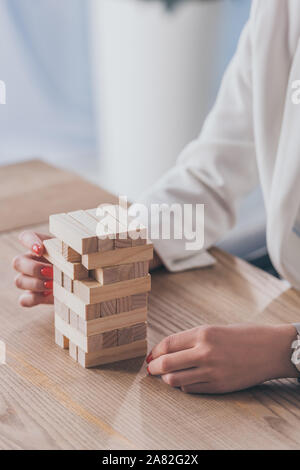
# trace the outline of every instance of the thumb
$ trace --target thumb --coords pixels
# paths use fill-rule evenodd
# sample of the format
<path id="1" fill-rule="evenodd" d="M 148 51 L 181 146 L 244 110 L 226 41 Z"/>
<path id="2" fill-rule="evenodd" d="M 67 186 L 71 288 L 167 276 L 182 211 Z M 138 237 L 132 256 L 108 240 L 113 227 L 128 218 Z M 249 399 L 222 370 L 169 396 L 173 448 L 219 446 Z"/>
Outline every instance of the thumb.
<path id="1" fill-rule="evenodd" d="M 19 235 L 19 239 L 24 247 L 28 248 L 33 254 L 40 257 L 43 256 L 44 252 L 43 240 L 50 238 L 49 235 L 44 234 L 40 234 L 32 231 L 24 231 Z"/>

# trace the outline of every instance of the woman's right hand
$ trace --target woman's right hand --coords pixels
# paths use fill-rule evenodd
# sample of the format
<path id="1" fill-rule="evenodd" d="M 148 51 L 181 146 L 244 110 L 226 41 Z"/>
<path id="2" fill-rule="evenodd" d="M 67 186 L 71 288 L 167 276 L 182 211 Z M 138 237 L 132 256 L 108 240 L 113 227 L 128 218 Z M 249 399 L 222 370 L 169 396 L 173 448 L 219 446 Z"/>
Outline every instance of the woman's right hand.
<path id="1" fill-rule="evenodd" d="M 45 248 L 44 249 L 43 241 L 50 238 L 49 235 L 42 234 L 29 231 L 24 231 L 19 235 L 19 239 L 23 246 L 30 250 L 23 255 L 19 255 L 14 258 L 12 262 L 13 268 L 19 273 L 15 279 L 15 283 L 18 288 L 27 291 L 19 297 L 20 306 L 31 307 L 41 304 L 53 304 L 53 267 L 43 256 Z"/>

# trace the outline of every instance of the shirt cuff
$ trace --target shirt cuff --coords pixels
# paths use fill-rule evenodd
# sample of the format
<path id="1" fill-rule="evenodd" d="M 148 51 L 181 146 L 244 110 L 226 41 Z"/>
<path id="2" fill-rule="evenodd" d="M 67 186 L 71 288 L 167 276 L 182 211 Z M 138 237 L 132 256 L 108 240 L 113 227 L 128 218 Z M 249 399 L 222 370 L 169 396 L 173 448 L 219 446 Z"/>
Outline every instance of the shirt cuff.
<path id="1" fill-rule="evenodd" d="M 173 239 L 167 240 L 159 238 L 160 239 L 152 239 L 153 246 L 158 255 L 167 269 L 172 272 L 177 272 L 210 266 L 216 264 L 216 259 L 208 253 L 205 249 L 198 251 L 189 251 L 185 249 L 186 239 Z M 136 221 L 146 226 L 149 233 L 148 220 L 143 219 L 142 215 L 136 216 L 135 206 L 134 204 L 128 209 L 129 216 L 133 216 Z"/>

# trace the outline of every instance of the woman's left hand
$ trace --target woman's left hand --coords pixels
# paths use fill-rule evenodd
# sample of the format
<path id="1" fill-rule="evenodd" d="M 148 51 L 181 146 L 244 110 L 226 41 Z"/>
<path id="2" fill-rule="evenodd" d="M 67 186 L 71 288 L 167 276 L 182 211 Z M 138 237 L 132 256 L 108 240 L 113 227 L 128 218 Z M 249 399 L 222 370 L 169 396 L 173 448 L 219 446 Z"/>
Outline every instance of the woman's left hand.
<path id="1" fill-rule="evenodd" d="M 148 371 L 150 375 L 160 375 L 165 383 L 173 387 L 179 387 L 183 391 L 189 393 L 226 393 L 243 389 L 259 384 L 271 379 L 287 377 L 298 377 L 299 373 L 292 364 L 290 359 L 292 354 L 291 345 L 297 335 L 295 328 L 291 325 L 279 325 L 275 326 L 238 324 L 227 326 L 202 326 L 167 337 L 153 348 L 147 359 L 149 364 Z"/>

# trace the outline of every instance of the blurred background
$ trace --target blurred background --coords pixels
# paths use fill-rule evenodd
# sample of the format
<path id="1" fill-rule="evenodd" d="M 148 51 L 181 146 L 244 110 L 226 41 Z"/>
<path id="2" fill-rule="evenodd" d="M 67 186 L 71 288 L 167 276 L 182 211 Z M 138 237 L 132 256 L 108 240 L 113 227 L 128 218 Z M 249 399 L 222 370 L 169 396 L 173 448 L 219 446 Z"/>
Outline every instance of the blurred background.
<path id="1" fill-rule="evenodd" d="M 0 79 L 6 83 L 6 105 L 0 105 L 0 165 L 38 157 L 58 166 L 70 169 L 113 192 L 127 195 L 132 199 L 138 198 L 139 192 L 149 186 L 172 165 L 185 145 L 199 134 L 204 120 L 214 102 L 223 73 L 235 50 L 240 33 L 249 15 L 251 0 L 0 0 Z M 242 203 L 238 225 L 220 245 L 230 251 L 263 266 L 266 254 L 265 231 L 265 216 L 260 188 Z"/>

